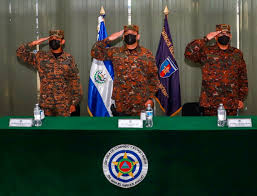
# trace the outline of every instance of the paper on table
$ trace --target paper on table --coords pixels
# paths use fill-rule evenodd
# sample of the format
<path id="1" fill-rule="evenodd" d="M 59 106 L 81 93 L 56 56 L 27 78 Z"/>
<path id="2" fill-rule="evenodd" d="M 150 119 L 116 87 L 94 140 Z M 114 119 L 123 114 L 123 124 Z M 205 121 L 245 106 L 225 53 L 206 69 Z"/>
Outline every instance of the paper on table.
<path id="1" fill-rule="evenodd" d="M 143 128 L 143 121 L 139 119 L 119 119 L 118 122 L 118 128 Z"/>
<path id="2" fill-rule="evenodd" d="M 238 119 L 228 119 L 227 123 L 228 125 L 228 127 L 252 127 L 252 122 L 251 118 L 247 118 L 243 119 L 242 118 Z"/>
<path id="3" fill-rule="evenodd" d="M 33 123 L 33 119 L 29 118 L 30 119 L 12 119 L 12 117 L 9 121 L 9 127 L 32 127 Z"/>

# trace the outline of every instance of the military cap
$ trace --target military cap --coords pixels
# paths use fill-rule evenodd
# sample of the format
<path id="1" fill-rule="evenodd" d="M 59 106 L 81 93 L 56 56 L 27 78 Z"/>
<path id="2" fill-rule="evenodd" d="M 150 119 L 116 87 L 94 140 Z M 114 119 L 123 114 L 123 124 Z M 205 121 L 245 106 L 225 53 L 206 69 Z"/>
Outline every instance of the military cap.
<path id="1" fill-rule="evenodd" d="M 225 31 L 229 33 L 230 33 L 230 25 L 226 24 L 220 24 L 216 25 L 216 31 Z"/>
<path id="2" fill-rule="evenodd" d="M 64 31 L 62 30 L 50 30 L 49 32 L 49 36 L 56 36 L 62 39 L 64 39 Z"/>
<path id="3" fill-rule="evenodd" d="M 125 26 L 124 27 L 124 32 L 129 31 L 127 30 L 132 30 L 137 32 L 138 34 L 139 32 L 139 27 L 136 25 L 127 25 Z"/>

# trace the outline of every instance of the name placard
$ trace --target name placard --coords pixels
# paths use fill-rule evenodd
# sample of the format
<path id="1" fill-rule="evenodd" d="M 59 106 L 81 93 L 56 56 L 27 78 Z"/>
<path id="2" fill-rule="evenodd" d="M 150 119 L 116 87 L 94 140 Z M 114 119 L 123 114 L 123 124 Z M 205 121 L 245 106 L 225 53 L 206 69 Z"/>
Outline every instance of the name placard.
<path id="1" fill-rule="evenodd" d="M 32 127 L 33 125 L 33 120 L 32 118 L 22 119 L 12 119 L 12 117 L 9 121 L 9 127 Z"/>
<path id="2" fill-rule="evenodd" d="M 119 119 L 118 122 L 118 128 L 143 128 L 143 121 L 140 119 Z"/>
<path id="3" fill-rule="evenodd" d="M 241 118 L 239 119 L 228 119 L 227 121 L 228 127 L 232 128 L 235 127 L 252 127 L 252 122 L 251 118 L 247 118 L 241 119 Z"/>

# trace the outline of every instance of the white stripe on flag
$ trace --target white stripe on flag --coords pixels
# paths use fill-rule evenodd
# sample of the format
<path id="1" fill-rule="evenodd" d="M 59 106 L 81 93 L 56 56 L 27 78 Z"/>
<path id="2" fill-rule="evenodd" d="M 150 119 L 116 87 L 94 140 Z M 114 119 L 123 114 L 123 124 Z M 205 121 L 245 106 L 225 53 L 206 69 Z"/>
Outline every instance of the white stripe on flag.
<path id="1" fill-rule="evenodd" d="M 109 113 L 110 116 L 112 116 L 112 111 L 111 113 L 110 107 L 112 102 L 111 99 L 113 88 L 113 81 L 103 61 L 98 61 L 100 60 L 93 59 L 93 60 L 90 72 L 90 77 L 98 91 L 101 97 L 106 108 Z"/>

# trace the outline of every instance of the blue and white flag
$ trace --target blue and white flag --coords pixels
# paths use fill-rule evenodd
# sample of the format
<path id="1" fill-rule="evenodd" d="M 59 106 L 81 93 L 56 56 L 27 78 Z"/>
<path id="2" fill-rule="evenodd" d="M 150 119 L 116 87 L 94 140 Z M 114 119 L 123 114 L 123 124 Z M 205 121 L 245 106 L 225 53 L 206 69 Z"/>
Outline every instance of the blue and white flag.
<path id="1" fill-rule="evenodd" d="M 113 81 L 114 75 L 113 66 L 111 61 L 101 61 L 94 59 L 93 58 L 92 66 L 91 66 L 89 83 L 88 92 L 88 111 L 91 117 L 92 116 L 107 117 L 112 115 L 110 108 L 112 102 L 111 98 L 113 89 Z M 104 16 L 99 16 L 98 19 L 98 33 L 97 40 L 100 41 L 108 37 L 104 21 Z"/>

